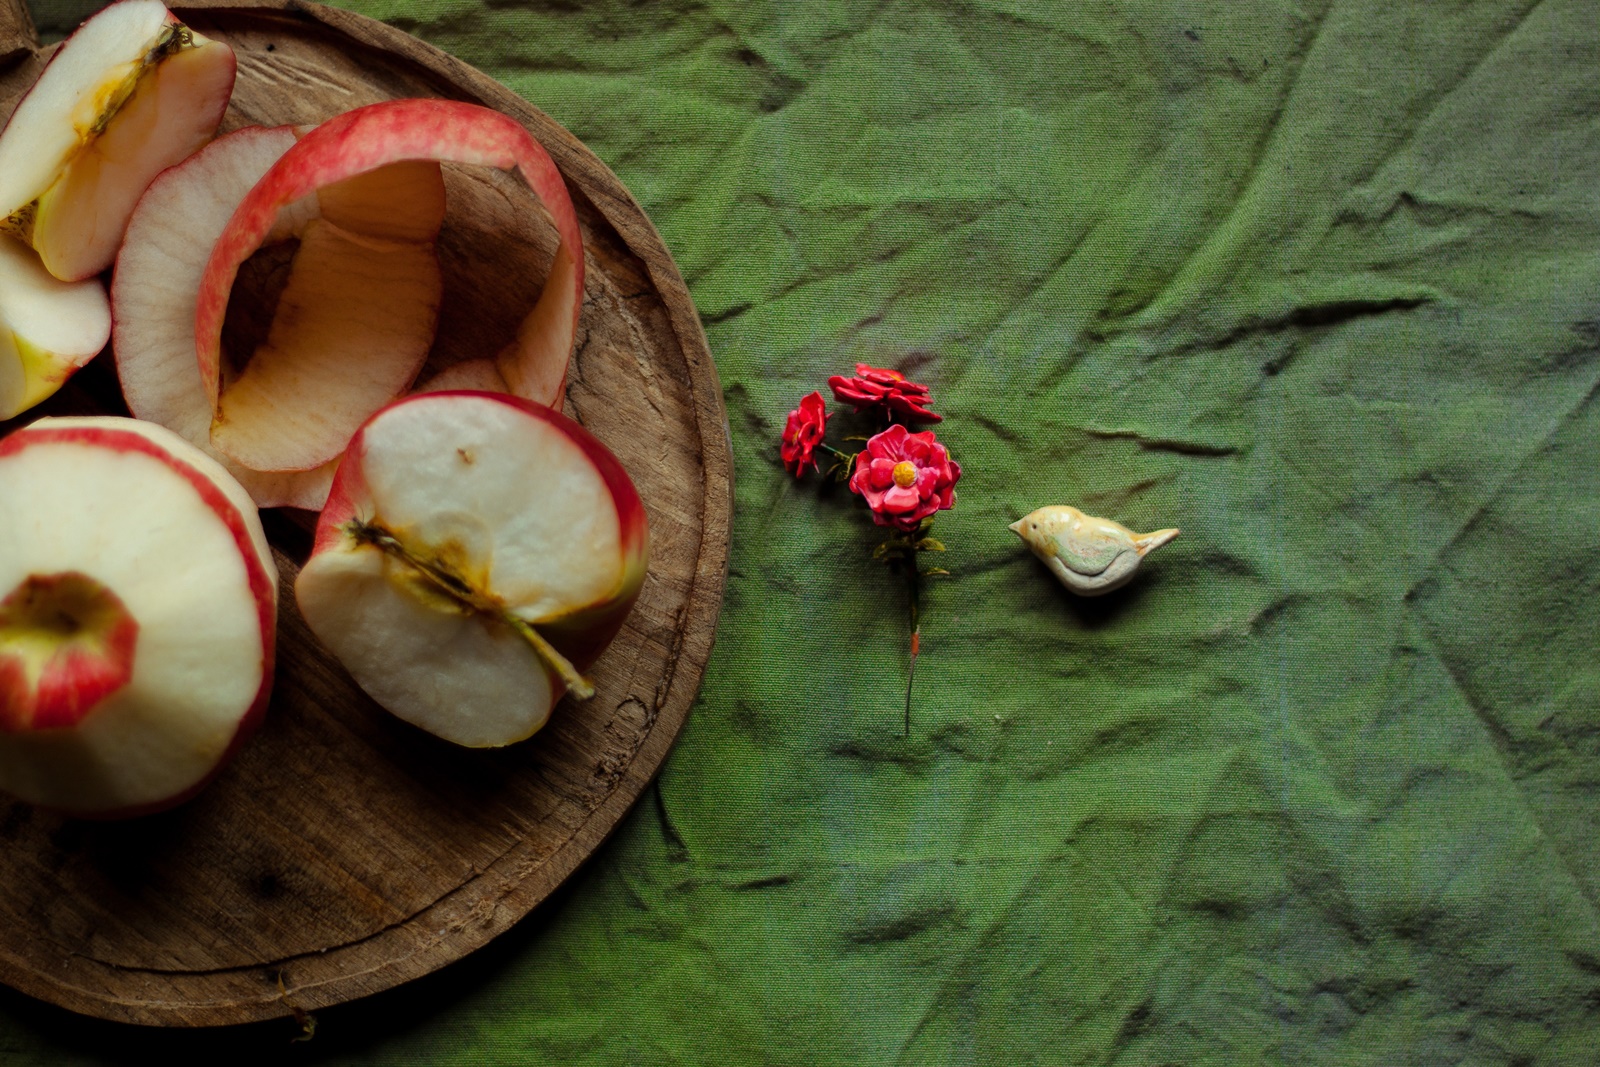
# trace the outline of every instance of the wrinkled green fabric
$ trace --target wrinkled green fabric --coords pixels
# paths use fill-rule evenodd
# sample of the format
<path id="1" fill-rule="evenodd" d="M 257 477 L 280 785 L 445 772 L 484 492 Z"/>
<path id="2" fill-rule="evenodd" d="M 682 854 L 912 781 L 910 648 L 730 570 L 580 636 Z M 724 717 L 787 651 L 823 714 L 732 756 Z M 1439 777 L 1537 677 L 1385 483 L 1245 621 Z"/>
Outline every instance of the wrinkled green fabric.
<path id="1" fill-rule="evenodd" d="M 738 479 L 732 565 L 716 651 L 696 710 L 658 784 L 568 891 L 478 958 L 371 1003 L 325 1012 L 316 1040 L 289 1048 L 287 1024 L 216 1035 L 154 1035 L 73 1021 L 14 996 L 0 1002 L 0 1061 L 28 1066 L 113 1062 L 130 1049 L 343 1064 L 1056 1064 L 1579 1065 L 1600 1061 L 1600 361 L 1600 24 L 1592 0 L 1451 3 L 934 0 L 924 3 L 352 0 L 498 77 L 569 127 L 621 176 L 660 228 L 698 303 L 726 393 Z M 907 368 L 933 388 L 940 435 L 964 467 L 957 507 L 936 522 L 952 576 L 929 583 L 911 738 L 900 737 L 907 640 L 904 588 L 867 554 L 880 535 L 846 493 L 784 474 L 775 447 L 788 408 L 857 361 Z M 1072 503 L 1139 528 L 1182 527 L 1129 588 L 1097 602 L 1071 599 L 1004 527 L 1043 503 Z M 45 25 L 67 22 L 64 4 L 37 8 Z"/>

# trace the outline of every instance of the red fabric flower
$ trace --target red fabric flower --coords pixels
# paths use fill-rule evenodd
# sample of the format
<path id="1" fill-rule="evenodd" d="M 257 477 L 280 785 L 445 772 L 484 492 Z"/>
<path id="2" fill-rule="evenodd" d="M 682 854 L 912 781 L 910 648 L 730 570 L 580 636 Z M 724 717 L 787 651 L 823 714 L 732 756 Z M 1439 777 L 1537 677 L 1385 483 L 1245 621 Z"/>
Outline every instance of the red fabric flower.
<path id="1" fill-rule="evenodd" d="M 906 532 L 914 532 L 923 519 L 941 510 L 951 508 L 955 502 L 954 487 L 961 474 L 961 467 L 949 458 L 948 452 L 931 431 L 912 433 L 897 423 L 868 440 L 865 451 L 857 456 L 849 488 L 865 498 L 878 525 L 895 527 Z"/>
<path id="2" fill-rule="evenodd" d="M 858 363 L 856 367 L 857 376 L 850 378 L 836 375 L 829 378 L 828 383 L 835 396 L 840 402 L 852 405 L 858 412 L 876 407 L 886 408 L 891 418 L 895 415 L 936 422 L 943 420 L 941 416 L 926 408 L 930 400 L 929 387 L 908 380 L 899 372 Z"/>
<path id="3" fill-rule="evenodd" d="M 814 392 L 801 399 L 799 407 L 789 413 L 780 446 L 780 452 L 784 467 L 797 477 L 802 476 L 807 466 L 816 470 L 818 463 L 813 453 L 823 438 L 828 415 L 820 392 Z"/>

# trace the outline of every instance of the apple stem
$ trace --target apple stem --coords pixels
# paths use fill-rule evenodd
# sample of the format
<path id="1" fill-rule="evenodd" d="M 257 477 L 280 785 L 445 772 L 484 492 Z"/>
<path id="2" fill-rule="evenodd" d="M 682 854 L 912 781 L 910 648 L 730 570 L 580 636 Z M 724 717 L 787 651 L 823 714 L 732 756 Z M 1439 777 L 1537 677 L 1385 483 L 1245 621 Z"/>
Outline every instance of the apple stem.
<path id="1" fill-rule="evenodd" d="M 379 525 L 355 519 L 345 526 L 347 533 L 358 543 L 371 545 L 415 570 L 448 596 L 477 612 L 495 617 L 523 637 L 543 662 L 560 677 L 568 692 L 577 700 L 587 700 L 595 695 L 595 686 L 580 673 L 573 663 L 564 656 L 528 622 L 507 610 L 499 598 L 476 589 L 465 579 L 443 564 L 415 554 L 396 537 Z"/>
<path id="2" fill-rule="evenodd" d="M 140 74 L 161 61 L 193 45 L 193 34 L 189 27 L 181 23 L 175 22 L 168 25 L 144 58 Z"/>
<path id="3" fill-rule="evenodd" d="M 592 683 L 581 675 L 573 664 L 558 651 L 529 623 L 509 613 L 503 613 L 502 618 L 528 642 L 548 665 L 557 672 L 571 694 L 578 700 L 592 699 L 596 692 Z"/>

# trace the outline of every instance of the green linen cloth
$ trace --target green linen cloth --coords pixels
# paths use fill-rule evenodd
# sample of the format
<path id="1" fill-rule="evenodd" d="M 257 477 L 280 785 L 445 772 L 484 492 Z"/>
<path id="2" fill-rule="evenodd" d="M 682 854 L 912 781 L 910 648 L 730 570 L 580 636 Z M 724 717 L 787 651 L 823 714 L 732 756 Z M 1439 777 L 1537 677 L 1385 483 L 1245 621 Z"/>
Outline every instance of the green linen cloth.
<path id="1" fill-rule="evenodd" d="M 80 1021 L 12 995 L 0 1001 L 0 1062 L 25 1066 L 110 1063 L 135 1054 L 337 1064 L 1491 1065 L 1600 1064 L 1600 261 L 1600 23 L 1592 0 L 1089 2 L 351 0 L 496 76 L 567 126 L 619 174 L 660 228 L 697 300 L 726 393 L 738 477 L 732 563 L 716 651 L 694 714 L 662 776 L 610 843 L 552 903 L 472 960 L 371 1002 L 323 1012 L 315 1040 L 290 1047 L 288 1023 L 210 1034 L 160 1034 Z M 964 467 L 956 508 L 936 521 L 951 574 L 928 587 L 912 733 L 901 738 L 907 636 L 904 588 L 867 554 L 880 535 L 848 493 L 784 474 L 776 447 L 786 411 L 856 361 L 906 368 L 933 388 L 941 438 Z M 1044 503 L 1072 503 L 1139 528 L 1182 527 L 1127 590 L 1095 602 L 1071 599 L 1004 526 Z M 62 31 L 84 8 L 58 0 L 36 6 L 41 25 Z"/>

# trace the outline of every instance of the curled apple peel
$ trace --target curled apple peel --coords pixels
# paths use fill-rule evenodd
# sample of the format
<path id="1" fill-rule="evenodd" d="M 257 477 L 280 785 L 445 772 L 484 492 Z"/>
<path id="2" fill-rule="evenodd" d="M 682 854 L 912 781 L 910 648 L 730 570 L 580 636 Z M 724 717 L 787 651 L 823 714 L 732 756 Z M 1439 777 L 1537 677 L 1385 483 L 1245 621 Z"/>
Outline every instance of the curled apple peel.
<path id="1" fill-rule="evenodd" d="M 118 376 L 126 402 L 135 417 L 165 426 L 221 462 L 261 507 L 290 506 L 319 511 L 333 478 L 333 463 L 311 471 L 263 473 L 250 470 L 216 450 L 209 439 L 213 414 L 194 359 L 194 310 L 208 252 L 243 197 L 297 139 L 296 130 L 288 127 L 248 127 L 223 135 L 152 182 L 136 208 L 117 259 L 111 289 L 111 333 Z M 319 197 L 312 196 L 284 211 L 266 243 L 288 238 L 320 213 Z"/>
<path id="2" fill-rule="evenodd" d="M 241 265 L 263 244 L 283 208 L 332 184 L 410 159 L 517 169 L 552 217 L 560 242 L 542 290 L 513 343 L 493 360 L 471 361 L 451 370 L 455 381 L 503 387 L 506 392 L 559 409 L 584 290 L 582 241 L 576 214 L 561 175 L 543 147 L 514 119 L 476 104 L 430 99 L 389 101 L 359 108 L 324 122 L 287 151 L 241 202 L 212 250 L 201 281 L 195 313 L 195 347 L 201 381 L 212 410 L 211 444 L 258 471 L 309 470 L 336 458 L 364 420 L 408 388 L 421 362 L 374 344 L 363 350 L 357 371 L 311 353 L 280 348 L 255 356 L 244 374 L 230 379 L 222 357 L 222 331 L 230 294 Z M 370 320 L 359 325 L 375 332 L 386 324 Z M 385 212 L 384 226 L 405 221 Z"/>
<path id="3" fill-rule="evenodd" d="M 294 367 L 281 351 L 340 360 L 341 370 L 363 373 L 363 347 L 380 346 L 380 371 L 393 375 L 391 386 L 401 389 L 427 356 L 442 285 L 431 242 L 445 214 L 445 190 L 438 163 L 400 162 L 322 188 L 282 209 L 262 245 L 299 240 L 275 308 L 270 331 L 243 374 L 245 390 L 264 391 L 250 368 L 283 374 Z M 123 392 L 133 415 L 170 428 L 223 464 L 260 505 L 321 509 L 332 481 L 333 462 L 306 471 L 261 471 L 218 448 L 211 434 L 215 417 L 195 360 L 195 307 L 208 253 L 240 202 L 302 134 L 291 127 L 247 127 L 222 136 L 151 183 L 130 221 L 111 288 L 114 351 Z M 374 280 L 387 272 L 392 285 Z"/>
<path id="4" fill-rule="evenodd" d="M 320 213 L 291 234 L 299 241 L 266 338 L 214 399 L 210 444 L 245 468 L 258 471 L 309 470 L 333 457 L 312 454 L 305 444 L 321 432 L 348 438 L 366 409 L 404 393 L 424 364 L 435 332 L 443 284 L 433 241 L 444 216 L 444 188 L 437 163 L 403 160 L 319 189 Z"/>

